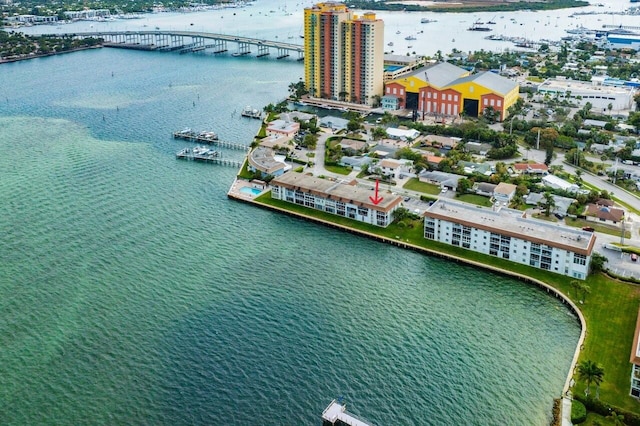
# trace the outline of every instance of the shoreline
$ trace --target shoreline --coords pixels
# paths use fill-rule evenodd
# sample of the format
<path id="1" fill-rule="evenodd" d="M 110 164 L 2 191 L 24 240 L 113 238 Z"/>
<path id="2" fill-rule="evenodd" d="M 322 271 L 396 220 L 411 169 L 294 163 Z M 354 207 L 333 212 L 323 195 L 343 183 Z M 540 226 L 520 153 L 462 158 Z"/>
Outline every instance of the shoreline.
<path id="1" fill-rule="evenodd" d="M 552 295 L 566 305 L 576 316 L 581 329 L 580 334 L 563 388 L 561 397 L 564 401 L 567 397 L 571 402 L 570 390 L 572 378 L 585 340 L 587 328 L 586 321 L 579 307 L 565 294 L 552 286 L 532 277 L 484 263 L 445 253 L 397 240 L 385 237 L 372 233 L 355 229 L 350 227 L 274 206 L 258 202 L 253 199 L 241 196 L 230 190 L 227 194 L 228 198 L 236 201 L 248 203 L 258 207 L 306 220 L 336 229 L 375 240 L 382 243 L 389 244 L 426 255 L 432 256 L 451 261 L 477 267 L 515 279 L 529 285 L 534 285 Z M 235 188 L 236 180 L 230 188 Z M 564 408 L 560 411 L 564 413 Z"/>
<path id="2" fill-rule="evenodd" d="M 79 47 L 68 50 L 57 52 L 44 53 L 34 54 L 33 55 L 29 54 L 16 58 L 4 59 L 0 59 L 0 64 L 18 62 L 27 60 L 40 58 L 59 55 L 69 53 L 91 49 L 103 48 L 102 44 L 91 46 Z"/>

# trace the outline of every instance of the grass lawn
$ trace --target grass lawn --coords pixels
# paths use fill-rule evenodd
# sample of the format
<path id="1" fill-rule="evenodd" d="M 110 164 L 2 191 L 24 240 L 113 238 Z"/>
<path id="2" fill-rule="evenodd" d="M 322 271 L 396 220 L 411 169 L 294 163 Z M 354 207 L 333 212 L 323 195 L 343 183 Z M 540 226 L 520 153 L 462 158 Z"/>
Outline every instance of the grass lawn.
<path id="1" fill-rule="evenodd" d="M 525 79 L 528 81 L 537 82 L 543 82 L 544 80 L 543 78 L 535 76 L 529 76 Z"/>
<path id="2" fill-rule="evenodd" d="M 567 225 L 581 228 L 584 227 L 591 227 L 595 229 L 595 231 L 603 233 L 610 235 L 619 236 L 621 235 L 621 228 L 613 225 L 602 224 L 597 222 L 588 221 L 583 219 L 566 217 L 565 221 Z M 631 236 L 630 231 L 626 230 L 625 233 L 625 238 L 630 238 Z"/>
<path id="3" fill-rule="evenodd" d="M 640 414 L 640 405 L 637 400 L 629 396 L 631 365 L 629 361 L 636 319 L 640 302 L 640 286 L 614 280 L 603 274 L 593 274 L 584 282 L 591 288 L 582 304 L 575 289 L 572 287 L 570 278 L 491 256 L 424 239 L 422 221 L 416 220 L 402 226 L 394 223 L 386 228 L 382 228 L 297 205 L 272 199 L 269 192 L 257 198 L 257 202 L 273 206 L 388 238 L 405 242 L 430 250 L 457 256 L 537 279 L 559 290 L 575 302 L 580 308 L 585 318 L 587 329 L 584 345 L 578 361 L 591 360 L 601 365 L 604 370 L 604 381 L 600 387 L 600 399 L 604 402 Z M 584 393 L 585 386 L 575 375 L 576 385 L 573 390 L 574 394 Z"/>
<path id="4" fill-rule="evenodd" d="M 455 198 L 460 201 L 472 204 L 487 207 L 491 207 L 492 205 L 490 198 L 484 196 L 473 194 L 461 194 Z"/>
<path id="5" fill-rule="evenodd" d="M 348 167 L 336 165 L 325 165 L 325 169 L 330 172 L 345 175 L 349 175 L 347 174 L 351 173 L 352 169 Z"/>
<path id="6" fill-rule="evenodd" d="M 436 195 L 440 193 L 441 189 L 438 185 L 422 182 L 417 178 L 412 178 L 402 187 L 405 189 L 421 192 L 427 194 Z"/>
<path id="7" fill-rule="evenodd" d="M 605 417 L 595 413 L 589 412 L 585 421 L 579 425 L 582 426 L 618 426 L 613 420 L 608 419 Z"/>
<path id="8" fill-rule="evenodd" d="M 558 219 L 553 215 L 546 216 L 544 213 L 536 213 L 532 215 L 532 216 L 537 219 L 546 221 L 551 222 L 558 222 Z"/>

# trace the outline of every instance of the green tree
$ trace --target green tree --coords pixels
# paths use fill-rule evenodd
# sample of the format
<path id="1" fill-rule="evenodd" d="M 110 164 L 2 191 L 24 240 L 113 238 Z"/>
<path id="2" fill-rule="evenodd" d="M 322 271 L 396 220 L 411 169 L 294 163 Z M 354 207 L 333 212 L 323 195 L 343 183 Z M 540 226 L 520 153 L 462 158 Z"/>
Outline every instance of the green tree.
<path id="1" fill-rule="evenodd" d="M 612 422 L 614 426 L 624 426 L 624 416 L 620 414 L 618 414 L 614 411 L 611 411 L 610 416 L 609 414 L 606 418 Z"/>
<path id="2" fill-rule="evenodd" d="M 590 387 L 592 383 L 596 383 L 597 387 L 603 381 L 604 373 L 604 369 L 591 360 L 585 360 L 580 363 L 577 370 L 579 379 L 585 382 L 587 386 L 585 390 L 585 395 L 590 395 L 591 391 Z"/>
<path id="3" fill-rule="evenodd" d="M 628 119 L 627 122 L 628 124 L 634 126 L 636 130 L 636 132 L 640 131 L 640 112 L 635 112 L 631 114 L 630 114 Z"/>
<path id="4" fill-rule="evenodd" d="M 598 272 L 603 270 L 604 268 L 605 263 L 609 260 L 604 256 L 598 253 L 594 252 L 592 255 L 590 263 L 590 269 L 592 273 Z"/>
<path id="5" fill-rule="evenodd" d="M 473 184 L 469 179 L 465 178 L 461 178 L 460 180 L 459 178 L 458 184 L 456 190 L 457 194 L 461 195 L 467 193 L 469 189 L 473 186 Z"/>
<path id="6" fill-rule="evenodd" d="M 393 217 L 394 221 L 399 222 L 409 217 L 410 213 L 408 209 L 403 207 L 398 207 L 397 209 L 393 211 Z"/>
<path id="7" fill-rule="evenodd" d="M 543 198 L 544 198 L 545 212 L 545 216 L 549 217 L 551 213 L 551 211 L 555 206 L 555 199 L 554 201 L 553 195 L 550 191 L 546 191 L 548 192 L 545 192 Z"/>

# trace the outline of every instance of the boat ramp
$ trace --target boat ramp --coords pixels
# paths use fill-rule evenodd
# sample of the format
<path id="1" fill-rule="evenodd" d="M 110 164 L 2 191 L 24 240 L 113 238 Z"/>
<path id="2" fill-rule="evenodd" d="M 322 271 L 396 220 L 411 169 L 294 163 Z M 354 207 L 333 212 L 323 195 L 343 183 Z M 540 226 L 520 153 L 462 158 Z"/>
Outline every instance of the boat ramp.
<path id="1" fill-rule="evenodd" d="M 248 151 L 250 146 L 243 144 L 219 140 L 217 134 L 211 131 L 204 131 L 198 132 L 194 131 L 187 127 L 186 129 L 172 133 L 174 139 L 186 140 L 192 142 L 216 145 L 220 147 L 239 150 Z"/>
<path id="2" fill-rule="evenodd" d="M 332 426 L 337 425 L 360 426 L 371 426 L 368 424 L 350 414 L 346 412 L 346 406 L 341 399 L 335 400 L 335 398 L 323 412 L 322 415 L 323 425 L 330 425 Z"/>
<path id="3" fill-rule="evenodd" d="M 198 161 L 231 166 L 239 168 L 242 166 L 241 162 L 234 160 L 222 158 L 220 152 L 209 149 L 203 146 L 198 146 L 193 148 L 185 148 L 177 153 L 176 154 L 176 159 L 183 159 L 193 161 Z"/>

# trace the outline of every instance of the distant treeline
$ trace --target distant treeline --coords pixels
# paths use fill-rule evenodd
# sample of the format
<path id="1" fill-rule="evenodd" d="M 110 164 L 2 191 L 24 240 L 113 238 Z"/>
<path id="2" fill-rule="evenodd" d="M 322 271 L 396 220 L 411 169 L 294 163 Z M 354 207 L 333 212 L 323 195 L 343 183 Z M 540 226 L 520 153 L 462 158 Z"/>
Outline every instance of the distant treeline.
<path id="1" fill-rule="evenodd" d="M 151 11 L 154 6 L 161 4 L 167 9 L 175 9 L 193 6 L 195 2 L 187 0 L 170 0 L 160 3 L 153 0 L 131 0 L 126 2 L 111 0 L 89 0 L 81 2 L 73 0 L 61 0 L 54 3 L 40 0 L 22 0 L 12 4 L 0 5 L 0 11 L 10 14 L 29 14 L 43 16 L 48 16 L 57 15 L 60 19 L 64 18 L 63 12 L 68 11 L 76 11 L 86 9 L 108 9 L 113 13 L 142 13 Z M 240 2 L 237 0 L 200 0 L 197 4 L 213 5 L 220 4 L 231 4 Z"/>
<path id="2" fill-rule="evenodd" d="M 521 2 L 489 3 L 485 6 L 479 6 L 475 2 L 473 6 L 455 5 L 446 6 L 447 2 L 441 2 L 443 6 L 435 5 L 426 7 L 417 5 L 393 3 L 369 0 L 349 0 L 348 5 L 352 8 L 356 9 L 375 10 L 400 11 L 429 11 L 434 12 L 467 13 L 490 11 L 503 12 L 523 10 L 550 10 L 588 6 L 589 2 L 580 0 L 549 0 L 545 2 Z"/>
<path id="3" fill-rule="evenodd" d="M 0 61 L 12 61 L 47 55 L 55 54 L 74 50 L 99 46 L 103 40 L 94 38 L 74 39 L 69 36 L 60 37 L 52 36 L 30 36 L 20 33 L 12 33 L 0 31 Z"/>

